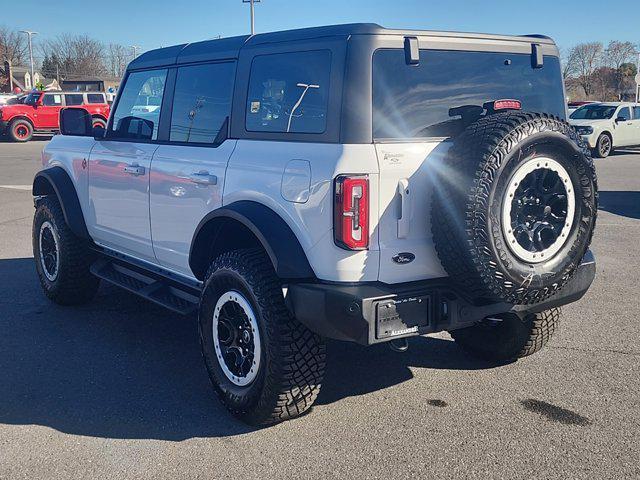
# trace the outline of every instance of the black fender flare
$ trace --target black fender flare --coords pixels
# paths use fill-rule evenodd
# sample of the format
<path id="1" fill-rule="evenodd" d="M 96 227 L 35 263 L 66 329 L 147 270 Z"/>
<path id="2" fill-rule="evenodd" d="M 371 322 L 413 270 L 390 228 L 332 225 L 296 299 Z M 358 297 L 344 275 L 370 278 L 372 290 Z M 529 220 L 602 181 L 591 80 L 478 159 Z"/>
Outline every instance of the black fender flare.
<path id="1" fill-rule="evenodd" d="M 251 201 L 238 201 L 215 210 L 206 215 L 196 228 L 191 244 L 189 256 L 189 265 L 196 277 L 202 280 L 208 267 L 202 265 L 202 260 L 196 252 L 202 252 L 203 242 L 211 242 L 210 232 L 217 229 L 206 228 L 226 219 L 235 220 L 252 232 L 267 253 L 279 278 L 284 279 L 313 279 L 315 275 L 310 265 L 303 249 L 295 235 L 287 223 L 276 213 L 271 209 L 259 203 Z"/>
<path id="2" fill-rule="evenodd" d="M 90 239 L 79 200 L 77 194 L 74 184 L 67 172 L 61 166 L 55 166 L 40 171 L 36 175 L 33 182 L 32 193 L 34 197 L 55 194 L 61 206 L 66 223 L 74 234 L 81 238 Z"/>

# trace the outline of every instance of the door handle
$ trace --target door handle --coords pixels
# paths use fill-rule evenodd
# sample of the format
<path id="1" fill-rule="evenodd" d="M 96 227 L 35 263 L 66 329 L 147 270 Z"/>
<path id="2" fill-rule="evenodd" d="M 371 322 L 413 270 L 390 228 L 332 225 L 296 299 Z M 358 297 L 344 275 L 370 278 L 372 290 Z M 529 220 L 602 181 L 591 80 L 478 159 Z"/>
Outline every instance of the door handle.
<path id="1" fill-rule="evenodd" d="M 132 175 L 137 176 L 144 175 L 145 173 L 145 167 L 137 165 L 138 164 L 132 164 L 134 165 L 126 166 L 124 168 L 124 172 Z"/>
<path id="2" fill-rule="evenodd" d="M 409 182 L 407 178 L 399 180 L 398 185 L 398 192 L 400 196 L 401 204 L 401 216 L 397 223 L 397 234 L 398 238 L 407 238 L 410 231 L 411 211 L 412 209 L 409 185 Z"/>
<path id="3" fill-rule="evenodd" d="M 205 171 L 200 172 L 191 174 L 189 178 L 194 183 L 200 185 L 217 185 L 217 176 L 209 174 L 209 172 Z"/>

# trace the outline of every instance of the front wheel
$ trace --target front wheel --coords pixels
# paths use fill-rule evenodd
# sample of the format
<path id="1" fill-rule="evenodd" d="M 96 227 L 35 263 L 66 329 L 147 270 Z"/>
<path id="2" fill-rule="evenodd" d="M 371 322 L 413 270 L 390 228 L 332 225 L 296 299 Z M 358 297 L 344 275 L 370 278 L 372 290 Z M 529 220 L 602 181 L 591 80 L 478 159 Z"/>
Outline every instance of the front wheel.
<path id="1" fill-rule="evenodd" d="M 592 150 L 593 155 L 598 158 L 605 158 L 609 156 L 613 150 L 613 143 L 611 137 L 607 134 L 603 132 L 598 139 L 596 144 L 596 148 Z"/>
<path id="2" fill-rule="evenodd" d="M 522 318 L 514 313 L 508 313 L 486 318 L 473 326 L 449 332 L 455 342 L 472 355 L 488 360 L 501 362 L 515 360 L 536 353 L 546 345 L 555 331 L 560 319 L 560 308 L 556 308 L 545 311 L 526 315 Z"/>
<path id="3" fill-rule="evenodd" d="M 203 356 L 213 386 L 221 401 L 230 412 L 250 425 L 268 425 L 299 416 L 311 407 L 320 390 L 325 366 L 325 347 L 322 339 L 294 319 L 286 308 L 280 284 L 267 255 L 261 249 L 246 249 L 224 253 L 213 262 L 207 274 L 199 311 L 199 333 Z"/>
<path id="4" fill-rule="evenodd" d="M 37 273 L 44 293 L 53 302 L 64 305 L 73 305 L 87 302 L 93 298 L 99 286 L 99 279 L 90 273 L 90 266 L 95 257 L 87 241 L 76 236 L 66 223 L 62 209 L 56 197 L 46 197 L 38 201 L 34 218 L 32 237 L 33 241 L 33 250 Z"/>
<path id="5" fill-rule="evenodd" d="M 26 142 L 32 139 L 33 133 L 33 126 L 26 120 L 18 119 L 12 121 L 10 125 L 8 130 L 9 136 L 14 142 Z"/>

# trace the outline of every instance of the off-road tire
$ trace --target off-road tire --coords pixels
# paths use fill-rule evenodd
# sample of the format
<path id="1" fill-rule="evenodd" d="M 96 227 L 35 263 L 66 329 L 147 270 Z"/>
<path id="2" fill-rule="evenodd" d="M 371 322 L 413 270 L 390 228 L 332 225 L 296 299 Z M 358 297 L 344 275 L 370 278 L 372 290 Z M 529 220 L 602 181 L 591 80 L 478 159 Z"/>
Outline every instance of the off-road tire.
<path id="1" fill-rule="evenodd" d="M 90 273 L 90 266 L 95 259 L 95 254 L 90 248 L 89 242 L 76 236 L 66 223 L 62 209 L 57 199 L 51 195 L 38 200 L 34 217 L 32 238 L 34 258 L 39 281 L 46 296 L 55 303 L 62 305 L 74 305 L 86 303 L 94 297 L 101 281 Z M 49 222 L 55 230 L 58 240 L 59 269 L 55 280 L 50 280 L 45 273 L 40 257 L 40 230 L 43 222 Z"/>
<path id="2" fill-rule="evenodd" d="M 546 345 L 556 330 L 562 313 L 558 307 L 543 312 L 527 315 L 521 319 L 517 314 L 506 314 L 501 317 L 502 321 L 485 320 L 473 326 L 449 332 L 453 339 L 466 351 L 472 355 L 486 360 L 502 362 L 515 360 L 536 353 Z"/>
<path id="3" fill-rule="evenodd" d="M 440 167 L 434 166 L 435 179 L 431 207 L 431 227 L 437 253 L 444 268 L 463 293 L 475 301 L 531 304 L 544 300 L 559 291 L 573 276 L 590 244 L 594 229 L 597 210 L 597 183 L 594 165 L 587 147 L 575 131 L 565 121 L 549 115 L 519 112 L 504 112 L 485 117 L 473 123 L 456 139 Z M 523 163 L 539 156 L 555 159 L 567 170 L 574 188 L 575 198 L 575 212 L 571 229 L 566 234 L 566 240 L 559 251 L 541 263 L 531 263 L 518 258 L 507 245 L 502 226 L 501 210 L 504 196 L 512 174 Z"/>
<path id="4" fill-rule="evenodd" d="M 221 254 L 211 265 L 207 273 L 199 310 L 199 333 L 202 352 L 213 387 L 224 406 L 234 415 L 249 424 L 257 426 L 272 424 L 299 416 L 310 408 L 319 393 L 325 369 L 325 345 L 320 337 L 295 320 L 286 308 L 280 283 L 269 259 L 262 249 L 242 249 Z M 240 292 L 249 302 L 255 314 L 258 325 L 262 347 L 259 371 L 256 378 L 246 386 L 235 385 L 225 375 L 216 356 L 212 332 L 214 307 L 221 295 L 230 289 Z"/>
<path id="5" fill-rule="evenodd" d="M 106 129 L 107 125 L 107 121 L 103 118 L 95 116 L 93 117 L 92 118 L 92 127 L 95 128 L 99 128 Z"/>
<path id="6" fill-rule="evenodd" d="M 613 142 L 611 137 L 606 133 L 602 133 L 598 138 L 596 143 L 596 147 L 592 151 L 593 157 L 598 158 L 605 158 L 609 156 L 613 151 Z M 606 142 L 604 141 L 609 141 L 610 147 L 603 151 L 602 142 Z"/>
<path id="7" fill-rule="evenodd" d="M 26 142 L 32 139 L 33 133 L 33 128 L 32 124 L 28 121 L 23 119 L 17 119 L 12 121 L 9 125 L 7 132 L 12 141 L 17 142 Z M 23 135 L 19 135 L 21 131 L 27 132 Z"/>

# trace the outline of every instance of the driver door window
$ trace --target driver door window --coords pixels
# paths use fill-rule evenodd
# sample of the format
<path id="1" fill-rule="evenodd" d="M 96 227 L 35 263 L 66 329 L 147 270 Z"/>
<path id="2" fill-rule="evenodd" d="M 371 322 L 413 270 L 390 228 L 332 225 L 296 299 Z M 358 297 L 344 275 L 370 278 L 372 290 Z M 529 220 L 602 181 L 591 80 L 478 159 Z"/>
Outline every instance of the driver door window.
<path id="1" fill-rule="evenodd" d="M 113 119 L 108 136 L 113 138 L 126 139 L 153 140 L 157 139 L 162 99 L 166 81 L 167 69 L 131 73 L 128 77 L 114 114 Z"/>

